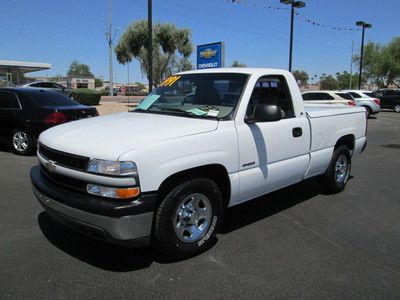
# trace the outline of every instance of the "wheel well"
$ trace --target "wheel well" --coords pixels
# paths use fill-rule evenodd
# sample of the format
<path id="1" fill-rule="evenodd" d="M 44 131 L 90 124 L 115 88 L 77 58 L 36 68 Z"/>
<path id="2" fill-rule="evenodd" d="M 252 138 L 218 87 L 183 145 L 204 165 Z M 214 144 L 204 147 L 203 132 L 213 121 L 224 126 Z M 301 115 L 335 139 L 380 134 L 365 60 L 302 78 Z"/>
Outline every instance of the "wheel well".
<path id="1" fill-rule="evenodd" d="M 198 177 L 203 177 L 208 178 L 215 182 L 218 187 L 219 187 L 223 201 L 224 207 L 228 207 L 231 191 L 230 180 L 227 171 L 224 166 L 217 164 L 210 164 L 185 170 L 172 175 L 163 181 L 158 190 L 158 197 L 160 202 L 168 192 L 176 186 L 187 180 Z"/>
<path id="2" fill-rule="evenodd" d="M 346 145 L 349 149 L 350 150 L 354 150 L 355 139 L 354 135 L 350 134 L 348 135 L 342 136 L 336 143 L 334 148 L 336 149 L 337 148 L 342 145 Z"/>

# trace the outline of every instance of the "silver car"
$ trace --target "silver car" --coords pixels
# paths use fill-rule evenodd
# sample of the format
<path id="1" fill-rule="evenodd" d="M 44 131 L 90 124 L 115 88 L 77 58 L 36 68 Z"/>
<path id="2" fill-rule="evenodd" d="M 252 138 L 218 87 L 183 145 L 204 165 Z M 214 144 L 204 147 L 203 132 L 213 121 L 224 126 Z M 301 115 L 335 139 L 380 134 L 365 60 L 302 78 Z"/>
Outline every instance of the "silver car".
<path id="1" fill-rule="evenodd" d="M 57 92 L 65 95 L 71 98 L 74 91 L 73 89 L 69 89 L 57 83 L 46 81 L 36 81 L 31 83 L 30 83 L 20 86 L 23 87 L 28 88 L 32 88 L 46 90 Z"/>
<path id="2" fill-rule="evenodd" d="M 355 90 L 346 90 L 342 92 L 346 92 L 348 93 L 353 97 L 355 101 L 357 106 L 360 106 L 365 108 L 367 112 L 367 115 L 369 118 L 371 114 L 376 114 L 380 112 L 381 110 L 380 103 L 380 99 L 376 98 L 373 98 L 365 94 L 365 93 L 369 91 Z"/>

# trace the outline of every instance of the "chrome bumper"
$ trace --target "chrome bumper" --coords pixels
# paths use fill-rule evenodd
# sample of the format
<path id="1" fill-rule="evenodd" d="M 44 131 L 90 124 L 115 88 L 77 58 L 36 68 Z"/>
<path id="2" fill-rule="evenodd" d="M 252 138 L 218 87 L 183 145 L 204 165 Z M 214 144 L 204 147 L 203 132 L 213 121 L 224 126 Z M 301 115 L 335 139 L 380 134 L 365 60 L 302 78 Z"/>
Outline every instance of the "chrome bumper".
<path id="1" fill-rule="evenodd" d="M 33 191 L 42 206 L 48 211 L 51 216 L 55 213 L 58 215 L 56 219 L 60 218 L 71 223 L 79 224 L 79 226 L 75 226 L 75 228 L 95 228 L 99 231 L 105 231 L 116 243 L 149 237 L 151 232 L 153 216 L 153 212 L 148 212 L 136 215 L 132 215 L 115 218 L 91 213 L 67 206 L 43 194 L 33 186 Z M 93 235 L 96 239 L 99 236 Z"/>

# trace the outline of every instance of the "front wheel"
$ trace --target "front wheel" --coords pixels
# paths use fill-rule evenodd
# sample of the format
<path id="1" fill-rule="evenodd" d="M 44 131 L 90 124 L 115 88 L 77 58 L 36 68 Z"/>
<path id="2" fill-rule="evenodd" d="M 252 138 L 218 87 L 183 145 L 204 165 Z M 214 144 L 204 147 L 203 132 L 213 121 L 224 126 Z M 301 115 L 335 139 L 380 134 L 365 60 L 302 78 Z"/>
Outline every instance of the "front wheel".
<path id="1" fill-rule="evenodd" d="M 347 146 L 341 145 L 334 150 L 330 163 L 327 170 L 324 174 L 320 176 L 320 185 L 323 191 L 330 194 L 338 193 L 344 190 L 348 180 L 350 176 L 351 166 L 351 158 L 349 150 Z"/>
<path id="2" fill-rule="evenodd" d="M 28 130 L 24 129 L 15 129 L 11 136 L 11 144 L 13 152 L 19 155 L 28 155 L 33 153 L 35 148 L 36 139 L 34 137 Z"/>
<path id="3" fill-rule="evenodd" d="M 184 182 L 171 190 L 165 197 L 161 203 L 156 214 L 153 233 L 154 243 L 157 249 L 170 257 L 182 258 L 192 256 L 202 252 L 210 247 L 215 239 L 222 217 L 223 208 L 221 195 L 217 185 L 212 180 L 205 178 L 196 178 Z"/>
<path id="4" fill-rule="evenodd" d="M 395 104 L 397 105 L 394 105 L 393 109 L 396 113 L 400 113 L 400 104 Z"/>

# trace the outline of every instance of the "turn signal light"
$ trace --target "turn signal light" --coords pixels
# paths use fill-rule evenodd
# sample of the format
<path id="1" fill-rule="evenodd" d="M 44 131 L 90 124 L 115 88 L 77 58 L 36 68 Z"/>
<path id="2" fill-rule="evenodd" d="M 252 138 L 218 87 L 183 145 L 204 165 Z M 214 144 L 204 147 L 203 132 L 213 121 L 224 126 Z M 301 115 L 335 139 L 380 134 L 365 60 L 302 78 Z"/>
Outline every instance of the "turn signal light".
<path id="1" fill-rule="evenodd" d="M 116 191 L 116 195 L 120 198 L 122 199 L 133 198 L 139 195 L 140 191 L 140 189 L 138 188 L 129 188 L 127 189 L 117 189 Z"/>
<path id="2" fill-rule="evenodd" d="M 130 199 L 135 197 L 139 195 L 140 193 L 140 188 L 138 187 L 119 188 L 113 187 L 109 187 L 98 185 L 92 184 L 88 184 L 87 187 L 87 192 L 90 194 L 96 195 L 109 198 L 122 199 Z"/>

